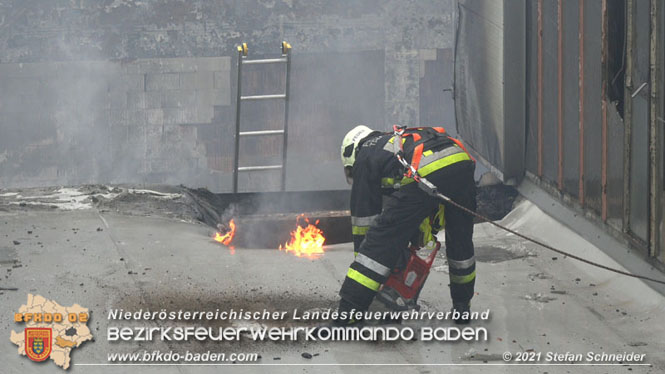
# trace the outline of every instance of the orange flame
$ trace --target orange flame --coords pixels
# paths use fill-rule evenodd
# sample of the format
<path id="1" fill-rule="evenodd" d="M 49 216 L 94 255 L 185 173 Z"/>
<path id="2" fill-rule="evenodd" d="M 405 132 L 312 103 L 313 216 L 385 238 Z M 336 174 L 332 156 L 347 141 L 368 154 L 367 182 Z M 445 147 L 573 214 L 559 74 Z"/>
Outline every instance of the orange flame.
<path id="1" fill-rule="evenodd" d="M 223 244 L 224 245 L 228 246 L 231 244 L 236 232 L 236 227 L 235 223 L 233 219 L 232 218 L 229 222 L 229 231 L 227 231 L 223 236 L 220 232 L 216 232 L 214 237 L 213 239 L 218 242 Z M 231 245 L 230 249 L 233 251 L 234 249 Z"/>
<path id="2" fill-rule="evenodd" d="M 290 242 L 279 246 L 280 251 L 290 252 L 299 257 L 318 257 L 324 253 L 323 246 L 325 239 L 322 231 L 317 226 L 320 220 L 318 220 L 312 225 L 306 217 L 302 213 L 297 220 L 297 228 L 291 232 L 291 238 Z M 307 224 L 307 226 L 303 228 L 300 224 L 300 219 L 303 218 Z"/>

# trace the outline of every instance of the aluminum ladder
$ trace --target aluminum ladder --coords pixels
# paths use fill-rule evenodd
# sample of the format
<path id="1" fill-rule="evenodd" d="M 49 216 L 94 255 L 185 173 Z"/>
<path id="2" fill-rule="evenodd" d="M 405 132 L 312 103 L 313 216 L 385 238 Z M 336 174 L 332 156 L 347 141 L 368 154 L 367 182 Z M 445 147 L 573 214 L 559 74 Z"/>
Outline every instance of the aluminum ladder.
<path id="1" fill-rule="evenodd" d="M 247 44 L 243 43 L 237 47 L 238 54 L 237 63 L 237 85 L 235 133 L 234 167 L 233 174 L 233 193 L 238 193 L 238 177 L 240 172 L 262 171 L 269 170 L 281 169 L 281 191 L 285 191 L 287 154 L 288 130 L 288 108 L 290 68 L 291 45 L 284 40 L 281 45 L 281 52 L 282 54 L 280 58 L 274 58 L 251 60 L 247 60 L 248 50 Z M 285 85 L 285 90 L 283 94 L 272 94 L 245 96 L 242 95 L 241 85 L 242 81 L 242 66 L 246 64 L 273 64 L 275 63 L 284 63 L 286 76 Z M 241 109 L 241 102 L 251 100 L 276 100 L 274 99 L 284 100 L 284 126 L 282 130 L 241 131 L 240 127 Z M 283 136 L 282 159 L 282 163 L 277 165 L 249 166 L 239 166 L 239 152 L 240 138 L 252 136 L 274 136 L 279 135 Z"/>

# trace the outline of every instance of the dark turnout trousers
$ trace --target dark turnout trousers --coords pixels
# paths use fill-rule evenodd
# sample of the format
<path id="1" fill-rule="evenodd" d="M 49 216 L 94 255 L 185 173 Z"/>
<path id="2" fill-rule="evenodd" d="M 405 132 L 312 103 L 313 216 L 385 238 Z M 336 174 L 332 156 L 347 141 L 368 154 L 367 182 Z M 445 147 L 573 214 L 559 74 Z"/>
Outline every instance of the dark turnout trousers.
<path id="1" fill-rule="evenodd" d="M 385 282 L 408 246 L 410 239 L 416 235 L 423 220 L 437 211 L 441 200 L 429 195 L 419 188 L 417 183 L 409 183 L 392 194 L 393 198 L 367 232 L 355 260 L 350 267 L 340 292 L 342 299 L 359 309 L 367 309 L 371 303 L 381 284 Z M 473 296 L 476 272 L 473 242 L 473 216 L 449 204 L 445 204 L 445 244 L 450 273 L 450 292 L 453 303 L 468 303 Z M 439 191 L 461 205 L 475 211 L 476 207 L 476 188 L 474 178 L 475 163 L 471 161 L 461 161 L 427 174 L 426 179 L 436 185 Z"/>

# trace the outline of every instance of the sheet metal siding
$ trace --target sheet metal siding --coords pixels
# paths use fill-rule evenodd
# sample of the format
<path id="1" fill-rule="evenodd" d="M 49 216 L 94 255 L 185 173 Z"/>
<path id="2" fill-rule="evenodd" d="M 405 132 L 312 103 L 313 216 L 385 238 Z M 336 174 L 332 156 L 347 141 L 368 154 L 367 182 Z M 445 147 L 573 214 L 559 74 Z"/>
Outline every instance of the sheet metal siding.
<path id="1" fill-rule="evenodd" d="M 512 55 L 504 51 L 504 60 L 481 74 L 482 84 L 467 77 L 467 86 L 462 87 L 468 100 L 463 108 L 468 122 L 460 122 L 461 135 L 495 167 L 505 170 L 511 166 L 505 150 L 497 148 L 508 142 L 501 140 L 512 130 L 505 118 L 506 106 L 515 99 L 505 89 L 504 122 L 500 123 L 501 109 L 497 107 L 495 80 L 486 75 L 505 78 L 508 67 L 524 62 L 525 92 L 524 154 L 523 165 L 530 177 L 560 198 L 583 210 L 598 223 L 605 222 L 608 230 L 639 248 L 647 248 L 648 240 L 664 242 L 648 230 L 652 218 L 652 230 L 662 230 L 662 219 L 650 209 L 662 209 L 662 202 L 650 202 L 650 193 L 660 191 L 664 171 L 649 162 L 659 162 L 663 155 L 662 136 L 653 137 L 654 116 L 662 127 L 665 108 L 662 64 L 665 47 L 662 25 L 656 25 L 657 30 L 651 30 L 653 23 L 650 7 L 654 5 L 660 21 L 665 13 L 659 2 L 635 1 L 628 14 L 623 15 L 622 2 L 597 0 L 563 1 L 531 0 L 523 3 L 525 15 L 525 56 Z M 491 6 L 485 2 L 474 2 L 473 8 L 465 2 L 463 32 L 473 26 L 473 39 L 468 37 L 457 46 L 467 56 L 482 54 L 484 59 L 500 48 L 491 36 L 484 34 L 491 29 L 486 25 L 497 20 L 497 12 L 492 16 L 486 13 Z M 617 51 L 624 16 L 634 24 L 634 29 L 627 31 L 625 61 L 620 61 L 621 53 Z M 627 92 L 624 103 L 621 93 L 623 83 L 609 81 L 620 76 L 621 69 L 625 69 Z M 504 43 L 516 40 L 507 36 L 509 8 L 504 8 Z M 488 96 L 472 103 L 468 93 L 471 89 Z M 650 243 L 651 255 L 663 257 L 663 251 Z M 457 68 L 471 73 L 482 64 L 460 67 L 458 60 Z M 603 3 L 607 6 L 607 29 L 603 32 Z M 486 121 L 469 122 L 469 112 L 479 111 L 475 116 Z M 656 154 L 649 154 L 650 140 L 654 145 Z M 473 23 L 468 20 L 471 8 L 474 12 Z M 603 91 L 603 79 L 607 80 L 607 93 Z M 625 118 L 618 108 L 625 108 Z M 520 2 L 502 2 L 513 5 Z M 655 52 L 651 43 L 657 43 Z"/>
<path id="2" fill-rule="evenodd" d="M 659 114 L 659 123 L 661 126 L 665 125 L 665 70 L 663 66 L 665 63 L 665 6 L 660 5 L 658 9 L 660 22 L 659 23 L 658 37 L 660 41 L 659 43 L 658 60 L 659 58 L 658 66 L 660 67 L 658 71 L 658 86 L 660 91 L 659 98 L 660 103 Z M 665 226 L 663 222 L 665 214 L 660 214 L 660 229 L 659 258 L 661 262 L 665 262 Z M 660 155 L 661 168 L 659 175 L 660 180 L 665 184 L 664 177 L 665 172 L 662 168 L 665 163 L 663 152 Z M 661 194 L 661 200 L 663 197 Z"/>
<path id="3" fill-rule="evenodd" d="M 455 89 L 458 129 L 462 138 L 475 150 L 500 170 L 504 170 L 504 149 L 505 145 L 504 132 L 503 47 L 504 36 L 503 31 L 503 2 L 487 0 L 459 1 L 459 25 L 456 55 Z"/>
<path id="4" fill-rule="evenodd" d="M 601 209 L 601 165 L 602 147 L 601 84 L 602 77 L 601 54 L 601 25 L 602 17 L 600 0 L 585 0 L 584 18 L 584 70 L 585 83 L 584 92 L 584 153 L 584 177 L 585 205 L 600 215 Z"/>
<path id="5" fill-rule="evenodd" d="M 504 175 L 506 180 L 512 180 L 517 183 L 524 175 L 525 160 L 524 159 L 526 130 L 525 132 L 526 113 L 526 8 L 524 3 L 516 1 L 504 2 L 504 29 L 503 60 L 511 63 L 504 63 L 504 97 L 509 98 L 504 104 L 504 141 L 505 145 L 504 158 Z"/>
<path id="6" fill-rule="evenodd" d="M 624 150 L 624 123 L 613 103 L 609 103 L 607 116 L 608 122 L 608 184 L 607 188 L 608 212 L 608 223 L 617 229 L 621 229 L 622 225 L 623 205 L 623 166 L 624 160 L 623 156 Z"/>
<path id="7" fill-rule="evenodd" d="M 630 193 L 631 199 L 630 208 L 630 231 L 642 240 L 646 240 L 648 236 L 648 187 L 649 169 L 648 146 L 649 109 L 648 102 L 648 87 L 646 86 L 632 99 L 632 121 Z M 644 82 L 649 81 L 649 33 L 650 27 L 649 2 L 643 1 L 637 1 L 635 5 L 635 32 L 634 36 L 635 42 L 633 52 L 634 59 L 632 81 L 635 92 Z"/>
<path id="8" fill-rule="evenodd" d="M 537 56 L 535 52 L 537 48 L 537 5 L 536 1 L 528 1 L 526 4 L 526 102 L 526 139 L 525 164 L 526 170 L 535 175 L 537 172 L 538 163 L 537 156 L 537 120 L 538 122 L 537 111 L 538 94 L 537 85 Z"/>
<path id="9" fill-rule="evenodd" d="M 563 1 L 563 26 L 562 30 L 563 42 L 563 142 L 564 149 L 563 156 L 563 188 L 566 193 L 574 197 L 578 198 L 579 174 L 579 85 L 578 81 L 579 71 L 579 45 L 578 41 L 579 9 L 577 2 Z"/>
<path id="10" fill-rule="evenodd" d="M 558 71 L 557 63 L 558 59 L 557 1 L 555 1 L 543 1 L 543 39 L 542 57 L 543 67 L 543 104 L 543 177 L 552 183 L 556 183 L 558 172 Z"/>

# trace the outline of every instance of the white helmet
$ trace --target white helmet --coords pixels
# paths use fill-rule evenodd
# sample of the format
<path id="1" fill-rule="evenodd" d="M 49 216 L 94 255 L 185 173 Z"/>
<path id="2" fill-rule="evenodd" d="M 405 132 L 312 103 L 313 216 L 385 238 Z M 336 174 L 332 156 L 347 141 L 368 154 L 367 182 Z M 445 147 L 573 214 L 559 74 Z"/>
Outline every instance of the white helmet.
<path id="1" fill-rule="evenodd" d="M 342 162 L 344 167 L 352 167 L 355 162 L 356 153 L 356 149 L 360 141 L 370 134 L 373 130 L 364 125 L 360 125 L 355 127 L 346 134 L 343 140 L 341 148 L 341 156 Z"/>

